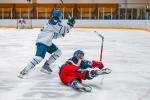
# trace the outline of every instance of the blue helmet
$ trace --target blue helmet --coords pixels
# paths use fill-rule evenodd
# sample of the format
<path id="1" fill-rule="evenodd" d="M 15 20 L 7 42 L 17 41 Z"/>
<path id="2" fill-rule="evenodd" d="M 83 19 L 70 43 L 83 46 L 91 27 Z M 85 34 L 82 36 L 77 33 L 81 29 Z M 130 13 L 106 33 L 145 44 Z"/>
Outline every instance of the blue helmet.
<path id="1" fill-rule="evenodd" d="M 79 59 L 83 59 L 84 57 L 84 52 L 81 50 L 76 50 L 73 55 L 73 57 L 75 57 Z"/>
<path id="2" fill-rule="evenodd" d="M 53 10 L 52 12 L 52 16 L 55 17 L 59 18 L 63 15 L 62 14 L 60 10 Z"/>

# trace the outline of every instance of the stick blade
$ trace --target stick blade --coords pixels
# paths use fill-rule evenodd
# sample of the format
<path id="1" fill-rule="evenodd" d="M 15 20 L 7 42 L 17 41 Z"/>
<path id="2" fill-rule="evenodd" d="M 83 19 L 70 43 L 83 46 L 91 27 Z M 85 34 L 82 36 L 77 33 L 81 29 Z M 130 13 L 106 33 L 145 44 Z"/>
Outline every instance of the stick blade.
<path id="1" fill-rule="evenodd" d="M 98 36 L 102 38 L 103 41 L 104 39 L 104 38 L 101 34 L 96 31 L 94 31 Z"/>

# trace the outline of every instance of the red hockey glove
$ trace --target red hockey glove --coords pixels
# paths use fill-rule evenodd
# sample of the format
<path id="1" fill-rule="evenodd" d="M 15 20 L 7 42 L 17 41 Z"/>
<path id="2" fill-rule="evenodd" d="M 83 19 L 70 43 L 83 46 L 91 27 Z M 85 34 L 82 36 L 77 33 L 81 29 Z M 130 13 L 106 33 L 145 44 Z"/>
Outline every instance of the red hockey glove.
<path id="1" fill-rule="evenodd" d="M 92 68 L 97 68 L 102 69 L 104 66 L 102 62 L 93 60 L 92 63 Z"/>

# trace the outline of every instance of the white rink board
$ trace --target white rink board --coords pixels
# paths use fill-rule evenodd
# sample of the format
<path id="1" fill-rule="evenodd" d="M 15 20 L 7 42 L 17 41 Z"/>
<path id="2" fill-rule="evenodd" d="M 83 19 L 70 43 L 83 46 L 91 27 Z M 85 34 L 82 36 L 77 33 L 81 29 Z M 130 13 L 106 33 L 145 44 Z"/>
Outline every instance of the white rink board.
<path id="1" fill-rule="evenodd" d="M 122 28 L 141 28 L 150 29 L 150 20 L 76 20 L 76 24 L 74 25 L 79 26 L 84 26 L 82 27 L 86 26 L 99 27 L 107 27 Z M 14 26 L 14 28 L 17 24 L 17 20 L 12 20 L 7 19 L 3 20 L 0 20 L 0 26 Z M 35 26 L 40 26 L 40 27 L 44 26 L 47 22 L 47 20 L 40 20 L 34 19 L 32 20 L 32 24 L 33 28 Z M 63 21 L 65 24 L 67 20 L 63 20 Z"/>

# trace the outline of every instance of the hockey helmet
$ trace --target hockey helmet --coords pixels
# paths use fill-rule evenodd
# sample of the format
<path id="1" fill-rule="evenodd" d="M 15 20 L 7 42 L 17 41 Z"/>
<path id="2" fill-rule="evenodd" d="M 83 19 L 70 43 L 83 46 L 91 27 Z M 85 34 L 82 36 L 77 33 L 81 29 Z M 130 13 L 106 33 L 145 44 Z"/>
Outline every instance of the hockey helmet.
<path id="1" fill-rule="evenodd" d="M 61 11 L 56 9 L 57 10 L 53 10 L 52 12 L 52 16 L 55 17 L 59 18 L 59 20 L 62 16 L 62 15 Z"/>
<path id="2" fill-rule="evenodd" d="M 78 59 L 83 59 L 84 57 L 84 52 L 81 50 L 76 50 L 73 55 L 73 57 L 76 57 Z"/>

